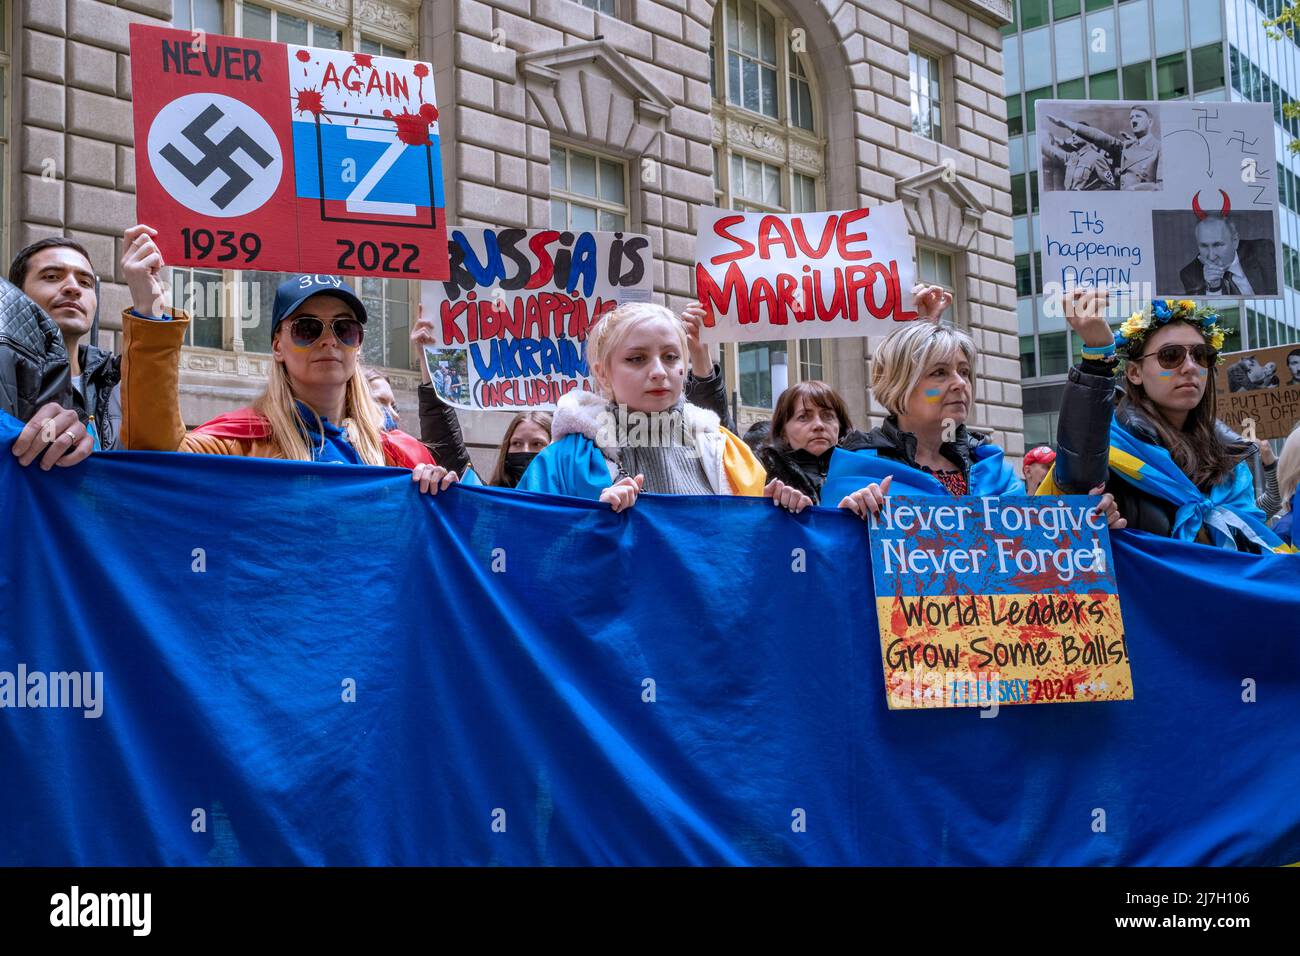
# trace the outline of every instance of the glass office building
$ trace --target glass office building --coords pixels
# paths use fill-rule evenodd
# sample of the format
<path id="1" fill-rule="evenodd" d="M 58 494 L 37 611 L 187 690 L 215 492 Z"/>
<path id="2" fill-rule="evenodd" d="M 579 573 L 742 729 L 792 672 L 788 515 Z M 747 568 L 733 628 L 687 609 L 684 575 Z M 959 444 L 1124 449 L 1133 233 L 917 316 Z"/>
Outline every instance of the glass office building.
<path id="1" fill-rule="evenodd" d="M 1040 99 L 1251 101 L 1274 103 L 1275 147 L 1279 163 L 1280 229 L 1284 268 L 1282 299 L 1223 303 L 1220 309 L 1236 332 L 1225 347 L 1230 350 L 1300 341 L 1300 157 L 1290 153 L 1288 146 L 1300 133 L 1300 120 L 1285 117 L 1282 104 L 1300 98 L 1300 39 L 1269 39 L 1264 22 L 1281 12 L 1281 0 L 1018 0 L 1015 20 L 1004 29 L 1005 71 L 1026 447 L 1055 441 L 1057 414 L 1067 369 L 1077 358 L 1080 343 L 1060 316 L 1046 314 L 1043 308 L 1038 209 L 1037 150 L 1033 104 Z"/>

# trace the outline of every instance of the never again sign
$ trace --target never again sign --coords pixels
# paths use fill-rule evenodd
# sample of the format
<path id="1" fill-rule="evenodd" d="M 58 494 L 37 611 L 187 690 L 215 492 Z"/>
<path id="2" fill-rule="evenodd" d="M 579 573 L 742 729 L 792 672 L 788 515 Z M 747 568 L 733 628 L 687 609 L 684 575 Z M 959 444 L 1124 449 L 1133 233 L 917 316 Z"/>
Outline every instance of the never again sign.
<path id="1" fill-rule="evenodd" d="M 434 85 L 429 63 L 132 24 L 130 32 L 138 219 L 158 229 L 156 242 L 170 265 L 439 280 L 447 276 L 447 238 Z"/>
<path id="2" fill-rule="evenodd" d="M 792 214 L 744 213 L 721 209 L 700 209 L 696 251 L 696 279 L 698 298 L 712 313 L 705 321 L 701 339 L 710 342 L 865 336 L 889 330 L 878 322 L 915 320 L 911 290 L 915 278 L 914 247 L 900 202 L 856 210 Z"/>
<path id="3" fill-rule="evenodd" d="M 620 232 L 456 228 L 449 242 L 450 280 L 423 284 L 421 300 L 425 318 L 433 321 L 439 344 L 425 349 L 425 360 L 435 389 L 447 403 L 466 409 L 520 411 L 553 409 L 560 396 L 577 388 L 592 390 L 585 343 L 592 325 L 624 301 L 649 301 L 652 292 L 651 251 L 647 236 Z"/>

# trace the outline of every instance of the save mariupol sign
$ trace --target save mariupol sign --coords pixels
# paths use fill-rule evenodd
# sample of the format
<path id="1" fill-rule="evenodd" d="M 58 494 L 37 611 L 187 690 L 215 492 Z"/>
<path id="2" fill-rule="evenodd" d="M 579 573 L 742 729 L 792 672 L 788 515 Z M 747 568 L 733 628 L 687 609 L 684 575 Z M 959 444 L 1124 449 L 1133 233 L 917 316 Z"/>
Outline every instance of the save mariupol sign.
<path id="1" fill-rule="evenodd" d="M 433 77 L 429 63 L 132 24 L 130 44 L 135 128 L 138 219 L 159 230 L 155 242 L 171 265 L 422 279 L 447 279 L 447 242 Z"/>

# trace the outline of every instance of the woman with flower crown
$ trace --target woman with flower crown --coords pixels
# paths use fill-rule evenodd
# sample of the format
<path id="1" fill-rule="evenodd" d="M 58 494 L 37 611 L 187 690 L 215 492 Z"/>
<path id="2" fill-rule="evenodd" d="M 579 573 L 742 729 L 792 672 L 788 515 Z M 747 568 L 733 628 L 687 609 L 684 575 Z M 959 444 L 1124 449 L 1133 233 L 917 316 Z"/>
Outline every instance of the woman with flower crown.
<path id="1" fill-rule="evenodd" d="M 1245 461 L 1258 450 L 1217 421 L 1214 369 L 1226 332 L 1213 309 L 1188 300 L 1154 300 L 1149 307 L 1132 315 L 1114 336 L 1106 320 L 1107 292 L 1088 288 L 1065 294 L 1065 317 L 1083 343 L 1081 362 L 1070 370 L 1059 418 L 1057 459 L 1039 491 L 1048 494 L 1083 493 L 1104 482 L 1131 528 L 1178 539 L 1249 552 L 1294 551 L 1267 527 L 1256 502 L 1253 476 Z M 1116 401 L 1115 371 L 1121 369 L 1123 390 Z"/>

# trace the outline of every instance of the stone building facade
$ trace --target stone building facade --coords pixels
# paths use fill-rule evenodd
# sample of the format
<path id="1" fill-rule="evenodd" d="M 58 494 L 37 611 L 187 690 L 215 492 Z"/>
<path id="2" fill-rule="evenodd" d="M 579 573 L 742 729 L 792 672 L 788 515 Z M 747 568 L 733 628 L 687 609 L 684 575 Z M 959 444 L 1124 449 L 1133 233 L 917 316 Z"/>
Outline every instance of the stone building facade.
<path id="1" fill-rule="evenodd" d="M 692 299 L 696 210 L 712 205 L 783 211 L 842 209 L 902 199 L 918 246 L 920 274 L 956 290 L 955 317 L 982 349 L 973 425 L 993 432 L 1013 458 L 1023 451 L 1001 27 L 1011 19 L 1008 0 L 264 0 L 13 0 L 4 27 L 4 255 L 41 236 L 63 231 L 85 242 L 103 279 L 104 338 L 116 333 L 115 313 L 127 302 L 118 264 L 121 229 L 135 220 L 127 24 L 138 21 L 428 59 L 434 64 L 449 223 L 537 228 L 557 223 L 644 232 L 653 244 L 655 290 L 678 310 Z M 175 287 L 209 293 L 183 361 L 183 412 L 191 425 L 256 395 L 268 358 L 254 315 L 274 275 L 176 272 Z M 720 355 L 742 426 L 764 416 L 784 383 L 822 377 L 841 391 L 859 425 L 881 415 L 868 390 L 872 339 L 724 345 Z M 419 298 L 415 284 L 375 280 L 364 292 L 382 332 L 370 362 L 388 367 L 412 432 L 418 374 L 404 341 Z M 488 466 L 509 416 L 466 412 L 462 421 L 477 463 Z"/>

